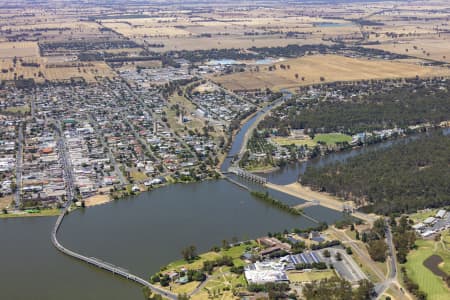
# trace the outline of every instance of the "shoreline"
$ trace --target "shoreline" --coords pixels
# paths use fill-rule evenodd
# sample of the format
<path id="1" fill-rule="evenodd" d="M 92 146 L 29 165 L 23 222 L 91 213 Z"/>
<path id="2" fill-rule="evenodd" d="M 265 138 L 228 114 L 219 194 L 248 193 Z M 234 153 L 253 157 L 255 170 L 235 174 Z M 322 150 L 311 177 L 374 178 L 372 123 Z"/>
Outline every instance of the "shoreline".
<path id="1" fill-rule="evenodd" d="M 389 138 L 370 144 L 354 145 L 350 147 L 338 150 L 334 150 L 325 154 L 317 156 L 313 158 L 306 158 L 298 159 L 294 161 L 288 161 L 286 166 L 299 163 L 304 163 L 316 159 L 326 158 L 328 156 L 334 154 L 361 149 L 366 147 L 379 145 L 385 143 L 410 138 L 422 134 L 426 134 L 430 130 L 448 130 L 450 127 L 450 121 L 446 121 L 441 124 L 430 127 L 420 127 L 426 131 L 419 130 L 415 130 L 409 133 L 405 133 L 402 135 L 389 137 Z M 269 174 L 273 172 L 278 171 L 284 167 L 277 167 L 267 166 L 267 168 L 262 167 L 260 172 L 258 169 L 254 170 L 244 169 L 250 173 L 263 174 Z"/>
<path id="2" fill-rule="evenodd" d="M 197 181 L 189 181 L 167 182 L 151 188 L 152 189 L 141 189 L 141 191 L 130 194 L 122 195 L 118 198 L 114 198 L 112 194 L 97 195 L 91 196 L 76 203 L 80 203 L 85 200 L 85 207 L 79 206 L 73 206 L 69 212 L 82 208 L 89 208 L 93 207 L 107 204 L 115 201 L 119 201 L 131 196 L 136 196 L 142 193 L 149 192 L 153 190 L 177 184 L 185 184 L 198 183 L 206 181 L 213 180 L 226 179 L 222 176 L 218 178 L 208 178 Z M 0 213 L 0 218 L 6 219 L 9 218 L 18 218 L 41 217 L 50 217 L 57 216 L 61 213 L 61 209 L 55 208 L 49 209 L 41 209 L 39 213 L 28 213 L 24 211 L 20 211 L 20 213 L 15 213 L 12 210 L 11 213 L 5 214 Z"/>
<path id="3" fill-rule="evenodd" d="M 338 198 L 330 194 L 314 191 L 308 187 L 304 186 L 297 182 L 286 185 L 279 185 L 271 183 L 267 183 L 265 186 L 271 189 L 276 190 L 307 201 L 319 201 L 319 205 L 333 210 L 343 212 L 343 206 L 345 205 L 353 209 L 352 215 L 363 220 L 373 223 L 376 219 L 376 214 L 367 214 L 356 211 L 354 205 L 354 201 L 345 201 Z"/>

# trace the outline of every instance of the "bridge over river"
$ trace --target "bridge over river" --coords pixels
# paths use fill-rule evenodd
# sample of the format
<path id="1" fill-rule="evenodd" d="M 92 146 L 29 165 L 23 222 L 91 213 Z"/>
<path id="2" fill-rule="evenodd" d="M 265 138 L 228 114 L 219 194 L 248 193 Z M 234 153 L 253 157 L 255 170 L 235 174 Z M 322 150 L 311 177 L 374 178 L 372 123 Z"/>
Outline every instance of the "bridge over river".
<path id="1" fill-rule="evenodd" d="M 69 211 L 70 206 L 72 203 L 72 201 L 68 201 L 58 218 L 55 224 L 51 233 L 51 240 L 53 244 L 58 250 L 67 255 L 85 262 L 89 264 L 99 268 L 110 272 L 115 275 L 118 275 L 128 280 L 130 280 L 150 289 L 154 293 L 158 294 L 166 298 L 176 300 L 178 295 L 169 292 L 151 284 L 151 283 L 140 277 L 129 272 L 129 271 L 93 257 L 88 257 L 78 253 L 66 248 L 58 241 L 57 236 L 58 231 L 63 221 L 65 216 Z"/>

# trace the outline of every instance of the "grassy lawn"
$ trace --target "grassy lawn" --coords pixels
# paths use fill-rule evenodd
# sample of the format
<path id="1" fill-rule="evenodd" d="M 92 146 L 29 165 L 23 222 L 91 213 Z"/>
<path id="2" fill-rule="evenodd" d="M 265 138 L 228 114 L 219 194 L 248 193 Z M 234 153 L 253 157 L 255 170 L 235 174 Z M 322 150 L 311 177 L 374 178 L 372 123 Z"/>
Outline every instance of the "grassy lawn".
<path id="1" fill-rule="evenodd" d="M 168 121 L 171 128 L 175 130 L 179 130 L 184 131 L 185 125 L 189 129 L 193 130 L 198 129 L 200 132 L 204 126 L 204 122 L 199 118 L 194 117 L 190 114 L 196 111 L 196 106 L 183 96 L 180 96 L 176 93 L 169 98 L 169 106 L 165 109 Z M 183 124 L 179 124 L 179 118 L 176 114 L 175 110 L 170 109 L 171 106 L 177 104 L 178 104 L 181 110 L 183 111 L 190 121 Z"/>
<path id="2" fill-rule="evenodd" d="M 20 113 L 24 114 L 29 113 L 31 109 L 30 108 L 28 105 L 23 105 L 25 106 L 9 107 L 3 110 L 6 112 L 13 113 Z"/>
<path id="3" fill-rule="evenodd" d="M 223 256 L 229 256 L 233 258 L 235 265 L 243 265 L 243 261 L 239 257 L 245 252 L 247 247 L 252 247 L 256 245 L 253 241 L 252 244 L 248 245 L 243 244 L 235 247 L 233 247 L 227 250 L 222 250 L 218 252 L 211 251 L 199 255 L 199 259 L 196 260 L 190 263 L 187 262 L 183 259 L 172 262 L 164 268 L 167 270 L 176 270 L 183 267 L 194 270 L 203 268 L 203 262 L 207 260 L 213 260 L 219 258 Z"/>
<path id="4" fill-rule="evenodd" d="M 443 259 L 443 263 L 439 265 L 440 269 L 441 269 L 449 275 L 450 275 L 450 231 L 447 231 L 442 234 L 441 238 L 441 242 L 438 243 L 436 250 L 436 254 L 438 254 Z"/>
<path id="5" fill-rule="evenodd" d="M 230 272 L 230 267 L 216 267 L 213 272 L 209 277 L 208 281 L 202 290 L 192 297 L 192 299 L 209 299 L 213 298 L 228 299 L 234 299 L 231 289 L 238 287 L 247 285 L 243 275 L 237 275 Z M 233 262 L 237 267 L 245 264 L 240 258 L 245 251 L 249 247 L 257 246 L 255 242 L 253 242 L 249 245 L 243 244 L 229 249 L 216 252 L 211 251 L 206 253 L 200 254 L 198 259 L 190 263 L 183 260 L 174 261 L 162 269 L 166 271 L 178 270 L 183 267 L 189 270 L 193 270 L 202 269 L 204 261 L 217 259 L 223 256 L 229 256 L 233 258 Z M 191 282 L 183 285 L 175 284 L 171 284 L 172 292 L 177 293 L 189 293 L 196 289 L 199 282 Z M 224 291 L 223 288 L 230 288 L 230 291 Z"/>
<path id="6" fill-rule="evenodd" d="M 185 294 L 183 293 L 189 294 L 201 283 L 193 281 L 182 285 L 178 284 L 172 284 L 172 289 L 171 291 L 176 294 Z"/>
<path id="7" fill-rule="evenodd" d="M 309 282 L 317 280 L 321 280 L 327 278 L 335 277 L 336 275 L 334 271 L 332 270 L 327 270 L 323 271 L 302 272 L 290 272 L 287 274 L 290 281 L 293 282 Z"/>
<path id="8" fill-rule="evenodd" d="M 130 174 L 132 178 L 136 181 L 143 181 L 147 179 L 148 179 L 148 177 L 145 173 L 137 171 L 131 171 Z"/>
<path id="9" fill-rule="evenodd" d="M 441 240 L 442 240 L 444 248 L 445 249 L 448 251 L 450 251 L 450 231 L 447 231 L 443 233 L 442 236 Z"/>
<path id="10" fill-rule="evenodd" d="M 362 259 L 354 252 L 352 256 L 351 256 L 355 261 L 361 269 L 367 276 L 369 280 L 370 280 L 374 283 L 376 283 L 380 282 L 380 279 L 379 278 L 372 269 L 371 267 L 364 263 Z M 359 247 L 363 249 L 365 248 L 361 247 Z"/>
<path id="11" fill-rule="evenodd" d="M 271 165 L 255 165 L 251 164 L 253 165 L 247 166 L 245 168 L 246 170 L 252 172 L 264 172 L 271 171 L 276 169 L 277 168 Z"/>
<path id="12" fill-rule="evenodd" d="M 386 262 L 375 262 L 375 263 L 381 271 L 385 274 L 389 273 L 388 272 L 388 263 Z"/>
<path id="13" fill-rule="evenodd" d="M 355 230 L 351 231 L 350 229 L 346 229 L 345 232 L 346 234 L 354 240 L 356 240 L 356 232 Z"/>
<path id="14" fill-rule="evenodd" d="M 18 214 L 11 214 L 13 213 L 6 214 L 0 214 L 0 218 L 11 218 L 30 217 L 40 217 L 55 216 L 60 214 L 60 210 L 58 209 L 44 209 L 37 213 L 29 213 L 25 212 Z"/>
<path id="15" fill-rule="evenodd" d="M 419 240 L 416 242 L 418 249 L 410 252 L 407 263 L 405 265 L 409 277 L 419 285 L 420 289 L 427 293 L 428 297 L 427 299 L 431 300 L 450 299 L 450 290 L 446 288 L 445 284 L 441 278 L 435 275 L 427 268 L 422 264 L 426 259 L 433 254 L 444 255 L 442 258 L 444 259 L 447 266 L 450 262 L 450 253 L 438 247 L 435 252 L 435 241 L 427 240 Z"/>
<path id="16" fill-rule="evenodd" d="M 277 137 L 271 138 L 273 142 L 281 146 L 287 146 L 293 144 L 297 146 L 307 145 L 308 147 L 312 147 L 316 146 L 318 142 L 322 142 L 328 145 L 332 145 L 338 142 L 351 142 L 352 137 L 344 134 L 338 133 L 329 133 L 327 134 L 316 134 L 314 139 L 298 139 L 286 137 Z"/>
<path id="17" fill-rule="evenodd" d="M 335 143 L 342 142 L 351 142 L 352 138 L 351 136 L 339 133 L 330 133 L 326 134 L 316 134 L 313 140 L 315 143 L 322 142 L 326 143 L 328 145 L 337 144 Z"/>
<path id="18" fill-rule="evenodd" d="M 394 297 L 392 295 L 394 294 L 392 288 L 390 288 L 382 295 L 381 299 L 384 300 L 386 300 L 388 296 L 389 297 L 392 299 L 394 299 Z"/>
<path id="19" fill-rule="evenodd" d="M 10 206 L 13 201 L 13 195 L 7 195 L 9 196 L 0 197 L 0 210 L 6 208 Z"/>
<path id="20" fill-rule="evenodd" d="M 298 139 L 286 137 L 274 137 L 270 139 L 275 143 L 281 146 L 288 146 L 294 144 L 295 146 L 299 146 L 306 145 L 309 147 L 313 147 L 317 145 L 317 144 L 314 140 L 308 139 Z"/>
<path id="21" fill-rule="evenodd" d="M 219 268 L 219 270 L 215 271 L 210 279 L 203 289 L 197 294 L 192 297 L 192 299 L 209 299 L 213 298 L 222 299 L 238 299 L 232 295 L 232 290 L 234 288 L 238 285 L 245 286 L 246 284 L 245 280 L 243 275 L 238 276 L 234 274 L 227 272 L 228 268 Z M 224 291 L 223 288 L 229 288 L 231 291 Z"/>
<path id="22" fill-rule="evenodd" d="M 204 253 L 199 255 L 199 259 L 196 260 L 190 263 L 186 262 L 186 260 L 182 259 L 172 262 L 166 267 L 168 271 L 169 270 L 178 269 L 182 267 L 189 269 L 195 270 L 199 269 L 203 267 L 203 262 L 207 260 L 213 260 L 218 258 L 222 256 L 218 253 L 214 252 L 210 252 Z"/>

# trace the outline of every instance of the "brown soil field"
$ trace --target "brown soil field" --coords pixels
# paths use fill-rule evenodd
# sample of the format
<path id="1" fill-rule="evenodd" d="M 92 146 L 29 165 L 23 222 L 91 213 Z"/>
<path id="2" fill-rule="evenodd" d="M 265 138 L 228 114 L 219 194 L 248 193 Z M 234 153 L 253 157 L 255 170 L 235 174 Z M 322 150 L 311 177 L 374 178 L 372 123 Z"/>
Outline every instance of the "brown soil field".
<path id="1" fill-rule="evenodd" d="M 216 48 L 220 49 L 229 48 L 234 48 L 245 49 L 253 47 L 268 47 L 285 46 L 291 44 L 321 44 L 319 43 L 327 44 L 318 37 L 308 37 L 308 39 L 282 38 L 279 35 L 273 36 L 259 36 L 255 37 L 235 36 L 223 36 L 219 38 L 193 37 L 163 38 L 154 38 L 146 40 L 149 43 L 162 43 L 166 47 L 151 49 L 157 52 L 164 52 L 174 50 L 192 50 L 211 49 Z"/>
<path id="2" fill-rule="evenodd" d="M 123 22 L 111 23 L 104 23 L 104 26 L 109 28 L 125 36 L 129 37 L 144 36 L 142 35 L 153 36 L 176 36 L 189 35 L 189 32 L 185 31 L 185 30 L 174 27 L 160 25 L 156 26 L 155 25 L 151 26 L 145 24 L 135 25 L 135 21 L 133 21 L 132 25 Z"/>
<path id="3" fill-rule="evenodd" d="M 102 204 L 107 203 L 111 201 L 111 197 L 108 195 L 94 195 L 96 196 L 92 196 L 86 199 L 85 200 L 85 205 L 88 207 Z"/>
<path id="4" fill-rule="evenodd" d="M 403 54 L 425 59 L 431 59 L 450 63 L 450 35 L 445 36 L 441 36 L 441 38 L 424 38 L 412 39 L 401 41 L 391 41 L 385 42 L 379 45 L 367 46 L 367 47 L 389 51 L 394 53 Z"/>
<path id="5" fill-rule="evenodd" d="M 277 90 L 283 88 L 293 88 L 298 86 L 314 84 L 323 82 L 348 81 L 374 79 L 402 78 L 419 76 L 423 77 L 438 76 L 450 76 L 450 70 L 445 68 L 431 67 L 426 67 L 414 64 L 395 61 L 376 60 L 372 60 L 357 58 L 351 58 L 335 55 L 313 55 L 284 61 L 280 63 L 276 63 L 277 69 L 274 71 L 268 71 L 268 66 L 261 68 L 259 72 L 250 72 L 250 71 L 215 77 L 211 77 L 212 80 L 231 90 L 250 89 L 260 89 L 269 88 Z M 279 66 L 280 64 L 289 65 L 290 69 L 282 70 Z M 295 74 L 300 76 L 296 79 Z"/>
<path id="6" fill-rule="evenodd" d="M 76 31 L 83 31 L 96 29 L 100 28 L 98 24 L 94 22 L 85 22 L 79 21 L 75 19 L 65 19 L 63 20 L 59 20 L 56 22 L 48 23 L 44 23 L 38 22 L 35 24 L 25 24 L 13 26 L 5 26 L 1 29 L 6 30 L 24 30 L 22 31 L 31 30 L 36 30 L 36 29 L 40 30 L 48 28 L 56 29 L 61 28 L 69 28 Z"/>
<path id="7" fill-rule="evenodd" d="M 37 57 L 39 54 L 38 46 L 36 42 L 3 42 L 1 43 L 0 44 L 0 58 L 4 58 L 25 57 Z"/>
<path id="8" fill-rule="evenodd" d="M 115 75 L 114 71 L 104 62 L 97 62 L 81 63 L 79 68 L 76 63 L 60 63 L 56 64 L 52 63 L 47 64 L 45 59 L 36 57 L 34 58 L 24 58 L 22 62 L 33 63 L 38 63 L 40 67 L 22 66 L 19 61 L 14 68 L 13 59 L 0 59 L 0 68 L 3 72 L 0 72 L 0 80 L 14 80 L 14 74 L 17 74 L 17 78 L 23 77 L 25 79 L 33 79 L 37 82 L 42 82 L 46 79 L 51 81 L 64 80 L 74 77 L 83 77 L 88 82 L 94 82 L 96 76 L 113 78 Z M 43 76 L 39 76 L 39 72 L 42 72 Z"/>
<path id="9" fill-rule="evenodd" d="M 153 60 L 151 61 L 137 61 L 132 63 L 130 62 L 125 63 L 120 67 L 116 69 L 122 71 L 127 70 L 134 70 L 138 67 L 149 68 L 158 68 L 162 66 L 162 62 L 159 60 Z"/>
<path id="10" fill-rule="evenodd" d="M 10 206 L 13 200 L 13 196 L 11 195 L 7 195 L 9 196 L 0 197 L 0 210 L 1 210 Z M 1 211 L 0 214 L 2 213 Z"/>
<path id="11" fill-rule="evenodd" d="M 109 77 L 111 78 L 115 76 L 115 74 L 111 68 L 107 64 L 103 62 L 90 62 L 90 66 L 82 67 L 73 67 L 51 68 L 45 68 L 43 72 L 45 77 L 49 80 L 58 80 L 69 79 L 73 77 L 83 77 L 86 81 L 90 82 L 94 82 L 96 76 L 105 77 Z"/>

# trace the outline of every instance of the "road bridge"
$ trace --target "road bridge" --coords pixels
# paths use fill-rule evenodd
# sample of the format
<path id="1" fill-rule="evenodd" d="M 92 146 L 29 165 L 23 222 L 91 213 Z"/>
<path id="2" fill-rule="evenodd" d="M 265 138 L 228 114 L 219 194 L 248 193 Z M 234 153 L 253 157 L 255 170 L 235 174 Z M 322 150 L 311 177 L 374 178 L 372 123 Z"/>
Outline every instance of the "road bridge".
<path id="1" fill-rule="evenodd" d="M 118 275 L 124 278 L 135 282 L 141 285 L 149 288 L 152 292 L 160 295 L 164 297 L 169 299 L 176 300 L 178 296 L 153 285 L 147 281 L 137 276 L 122 268 L 115 266 L 114 265 L 96 258 L 94 257 L 88 257 L 73 251 L 64 247 L 57 239 L 57 234 L 60 227 L 66 214 L 69 212 L 69 208 L 72 203 L 69 199 L 58 218 L 52 230 L 51 235 L 51 239 L 52 243 L 58 250 L 67 255 L 85 262 L 89 264 L 99 268 L 110 272 L 115 275 Z"/>

